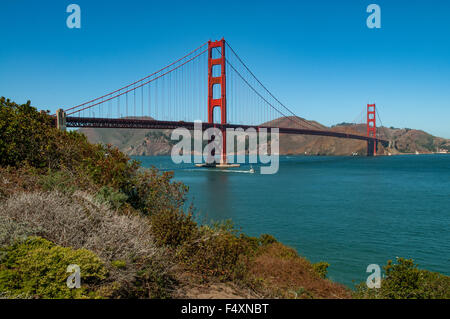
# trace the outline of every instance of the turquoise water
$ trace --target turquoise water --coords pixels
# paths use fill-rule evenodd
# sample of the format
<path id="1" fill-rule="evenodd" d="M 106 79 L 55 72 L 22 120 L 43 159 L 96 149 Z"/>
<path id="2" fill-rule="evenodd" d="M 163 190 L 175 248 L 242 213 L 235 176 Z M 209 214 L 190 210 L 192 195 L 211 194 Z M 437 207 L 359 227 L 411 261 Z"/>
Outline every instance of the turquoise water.
<path id="1" fill-rule="evenodd" d="M 175 178 L 190 186 L 190 198 L 194 203 L 200 215 L 210 220 L 232 219 L 237 226 L 250 235 L 258 236 L 262 233 L 271 233 L 284 243 L 297 249 L 300 254 L 315 262 L 323 260 L 330 263 L 329 278 L 352 287 L 354 282 L 365 281 L 367 265 L 375 263 L 385 266 L 387 259 L 393 259 L 397 256 L 414 258 L 420 267 L 450 275 L 450 155 L 407 155 L 401 156 L 367 158 L 363 157 L 325 157 L 281 156 L 280 169 L 276 175 L 260 175 L 258 166 L 254 165 L 256 174 L 242 172 L 249 169 L 248 165 L 239 168 L 237 173 L 197 168 L 186 164 L 174 165 L 169 157 L 136 157 L 147 167 L 154 165 L 159 169 L 175 171 Z"/>

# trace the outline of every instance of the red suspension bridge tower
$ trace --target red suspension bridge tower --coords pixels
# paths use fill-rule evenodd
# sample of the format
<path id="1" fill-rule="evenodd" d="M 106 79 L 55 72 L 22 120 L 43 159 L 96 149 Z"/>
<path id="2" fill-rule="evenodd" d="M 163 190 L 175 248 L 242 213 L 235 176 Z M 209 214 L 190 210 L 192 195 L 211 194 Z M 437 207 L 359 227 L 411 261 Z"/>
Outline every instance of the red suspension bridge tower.
<path id="1" fill-rule="evenodd" d="M 214 109 L 218 106 L 220 109 L 221 119 L 220 124 L 227 124 L 226 92 L 226 70 L 225 47 L 225 41 L 223 38 L 218 41 L 208 41 L 208 123 L 214 123 Z M 221 164 L 226 164 L 227 161 L 226 156 L 226 130 L 222 128 L 222 145 Z M 215 86 L 220 86 L 220 97 L 215 96 L 216 89 L 214 90 Z M 220 53 L 219 57 L 213 59 L 213 54 L 214 50 Z M 217 72 L 215 69 L 220 69 L 220 76 L 215 76 Z"/>
<path id="2" fill-rule="evenodd" d="M 374 104 L 367 104 L 367 137 L 372 138 L 374 139 L 372 140 L 368 140 L 367 143 L 367 155 L 370 156 L 376 156 L 377 150 L 377 142 L 375 141 L 376 137 L 376 105 Z"/>

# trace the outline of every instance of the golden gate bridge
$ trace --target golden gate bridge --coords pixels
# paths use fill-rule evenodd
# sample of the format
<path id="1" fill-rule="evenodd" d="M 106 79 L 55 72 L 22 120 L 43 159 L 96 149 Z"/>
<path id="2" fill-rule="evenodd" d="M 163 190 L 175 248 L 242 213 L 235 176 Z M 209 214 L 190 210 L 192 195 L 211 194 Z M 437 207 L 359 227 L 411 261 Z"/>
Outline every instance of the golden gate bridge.
<path id="1" fill-rule="evenodd" d="M 212 127 L 220 129 L 224 140 L 221 157 L 221 161 L 226 161 L 226 128 L 246 128 L 265 129 L 278 128 L 280 133 L 291 134 L 300 134 L 362 140 L 367 141 L 367 156 L 376 155 L 379 142 L 386 147 L 389 142 L 380 136 L 380 131 L 376 125 L 376 104 L 367 104 L 367 135 L 338 132 L 308 121 L 298 116 L 270 92 L 254 74 L 224 38 L 218 41 L 209 41 L 163 68 L 139 80 L 106 94 L 78 105 L 66 109 L 62 108 L 57 110 L 55 122 L 59 128 L 74 127 L 150 129 L 175 129 L 181 127 L 193 130 L 196 121 L 201 120 L 203 130 Z"/>

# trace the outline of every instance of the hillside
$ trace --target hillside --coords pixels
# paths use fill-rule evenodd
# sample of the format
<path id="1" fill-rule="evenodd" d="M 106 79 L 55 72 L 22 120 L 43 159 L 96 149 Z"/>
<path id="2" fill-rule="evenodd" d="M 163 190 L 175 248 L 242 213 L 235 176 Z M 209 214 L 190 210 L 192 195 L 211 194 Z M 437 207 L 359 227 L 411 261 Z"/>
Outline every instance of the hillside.
<path id="1" fill-rule="evenodd" d="M 351 290 L 326 278 L 328 262 L 312 263 L 267 233 L 253 238 L 241 232 L 229 222 L 209 225 L 196 223 L 195 207 L 187 205 L 187 186 L 173 180 L 173 172 L 160 172 L 156 169 L 142 169 L 140 165 L 113 147 L 89 143 L 84 135 L 59 130 L 53 126 L 53 119 L 46 113 L 37 111 L 30 103 L 19 105 L 2 97 L 0 103 L 0 298 L 46 299 L 85 298 L 300 298 L 351 298 Z M 120 135 L 108 136 L 112 141 L 125 143 L 137 137 Z M 74 281 L 68 281 L 68 272 L 83 273 L 77 288 Z"/>
<path id="2" fill-rule="evenodd" d="M 73 299 L 199 298 L 415 298 L 450 298 L 450 277 L 417 268 L 413 260 L 398 258 L 395 264 L 388 260 L 380 290 L 368 289 L 363 282 L 355 291 L 327 279 L 328 262 L 312 263 L 268 234 L 252 237 L 241 232 L 229 222 L 208 225 L 196 223 L 194 215 L 195 207 L 186 205 L 188 186 L 173 180 L 173 172 L 160 172 L 156 169 L 142 170 L 140 165 L 113 147 L 88 143 L 86 137 L 78 133 L 58 130 L 53 125 L 53 120 L 48 114 L 39 112 L 29 102 L 20 105 L 0 97 L 0 299 L 16 298 L 35 299 Z"/>
<path id="3" fill-rule="evenodd" d="M 170 154 L 171 147 L 174 143 L 170 139 L 170 130 L 165 130 L 121 129 L 87 128 L 83 128 L 77 131 L 86 135 L 90 143 L 110 144 L 115 146 L 128 155 L 165 155 Z M 150 117 L 143 117 L 140 119 L 153 119 Z"/>
<path id="4" fill-rule="evenodd" d="M 128 155 L 169 155 L 174 142 L 170 140 L 170 130 L 145 130 L 123 129 L 83 128 L 78 131 L 84 134 L 91 143 L 112 144 Z M 339 156 L 356 154 L 361 155 L 366 154 L 366 145 L 365 141 L 303 135 L 280 134 L 280 155 L 335 155 Z M 441 150 L 450 151 L 450 140 L 433 136 L 421 130 L 380 127 L 381 137 L 392 141 L 390 147 L 385 148 L 379 144 L 378 154 L 382 155 L 410 153 L 432 153 Z M 327 129 L 327 127 L 317 122 L 303 119 L 295 119 L 291 117 L 284 117 L 262 125 L 280 125 L 284 127 Z M 365 135 L 366 131 L 366 124 L 356 124 L 342 123 L 329 128 L 334 131 Z"/>

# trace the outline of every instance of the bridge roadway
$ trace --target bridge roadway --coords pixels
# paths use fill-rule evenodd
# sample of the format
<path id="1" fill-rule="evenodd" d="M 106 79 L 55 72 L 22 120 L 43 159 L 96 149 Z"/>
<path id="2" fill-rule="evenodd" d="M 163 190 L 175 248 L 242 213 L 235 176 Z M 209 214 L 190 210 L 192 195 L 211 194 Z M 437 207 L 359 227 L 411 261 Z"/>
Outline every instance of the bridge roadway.
<path id="1" fill-rule="evenodd" d="M 66 117 L 66 126 L 75 128 L 76 127 L 81 128 L 85 127 L 96 128 L 117 128 L 140 129 L 174 129 L 182 127 L 192 131 L 194 128 L 194 122 L 174 121 L 164 121 L 143 119 L 123 118 L 112 119 L 108 118 L 70 117 Z M 287 128 L 279 127 L 279 133 L 324 136 L 351 139 L 362 140 L 373 143 L 374 142 L 378 142 L 385 146 L 389 144 L 387 140 L 359 135 L 340 132 L 336 132 L 325 130 L 318 130 L 294 128 Z M 202 130 L 213 127 L 221 129 L 232 128 L 241 128 L 245 130 L 248 128 L 265 128 L 269 129 L 273 127 L 263 126 L 230 124 L 208 123 L 202 123 Z"/>

